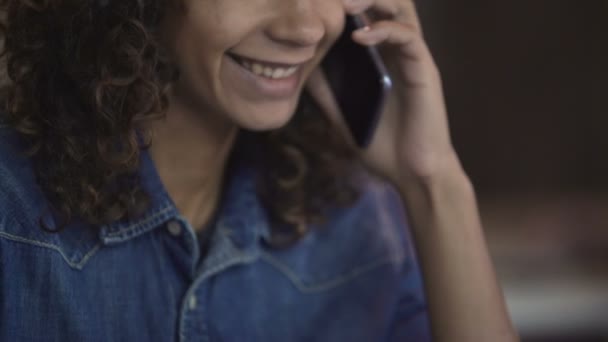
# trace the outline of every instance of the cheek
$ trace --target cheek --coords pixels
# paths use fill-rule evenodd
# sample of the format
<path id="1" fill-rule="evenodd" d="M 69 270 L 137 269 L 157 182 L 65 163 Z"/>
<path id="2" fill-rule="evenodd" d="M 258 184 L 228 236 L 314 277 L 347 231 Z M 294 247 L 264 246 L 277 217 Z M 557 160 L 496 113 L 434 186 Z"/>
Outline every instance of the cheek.
<path id="1" fill-rule="evenodd" d="M 343 31 L 345 22 L 345 12 L 342 4 L 342 0 L 337 1 L 328 1 L 329 4 L 323 6 L 319 6 L 321 15 L 325 26 L 326 33 L 324 38 L 318 48 L 319 57 L 324 56 L 331 47 L 338 39 L 341 35 Z M 319 58 L 317 62 L 320 63 L 321 59 Z"/>
<path id="2" fill-rule="evenodd" d="M 174 44 L 174 60 L 180 72 L 180 78 L 179 82 L 188 92 L 192 96 L 199 97 L 201 101 L 210 104 L 221 95 L 220 83 L 221 77 L 221 72 L 224 67 L 224 59 L 226 50 L 230 49 L 236 39 L 236 35 L 230 35 L 231 32 L 220 28 L 202 24 L 184 23 L 181 32 L 176 36 L 176 40 Z"/>
<path id="3" fill-rule="evenodd" d="M 336 40 L 342 32 L 344 26 L 345 12 L 343 0 L 315 0 L 315 5 L 318 10 L 318 13 L 321 15 L 326 26 L 327 34 L 328 38 L 332 40 Z"/>

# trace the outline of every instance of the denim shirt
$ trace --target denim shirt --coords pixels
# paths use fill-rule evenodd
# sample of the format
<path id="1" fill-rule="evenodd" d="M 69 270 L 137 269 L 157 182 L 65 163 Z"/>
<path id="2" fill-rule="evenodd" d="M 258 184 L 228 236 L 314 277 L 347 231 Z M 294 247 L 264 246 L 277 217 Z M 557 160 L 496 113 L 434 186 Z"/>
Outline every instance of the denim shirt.
<path id="1" fill-rule="evenodd" d="M 428 320 L 420 273 L 409 237 L 402 206 L 395 191 L 385 183 L 366 178 L 362 197 L 350 208 L 333 210 L 323 227 L 316 227 L 296 244 L 286 249 L 273 248 L 268 243 L 269 221 L 255 191 L 251 169 L 245 167 L 234 172 L 226 187 L 205 258 L 199 263 L 200 248 L 194 229 L 178 211 L 163 186 L 148 153 L 142 153 L 140 171 L 143 186 L 153 197 L 146 214 L 135 220 L 115 222 L 95 230 L 76 220 L 58 234 L 40 230 L 39 217 L 48 203 L 35 181 L 30 160 L 21 153 L 16 133 L 0 126 L 0 341 L 350 341 L 430 341 Z M 52 227 L 57 224 L 52 215 L 42 214 L 43 222 Z"/>

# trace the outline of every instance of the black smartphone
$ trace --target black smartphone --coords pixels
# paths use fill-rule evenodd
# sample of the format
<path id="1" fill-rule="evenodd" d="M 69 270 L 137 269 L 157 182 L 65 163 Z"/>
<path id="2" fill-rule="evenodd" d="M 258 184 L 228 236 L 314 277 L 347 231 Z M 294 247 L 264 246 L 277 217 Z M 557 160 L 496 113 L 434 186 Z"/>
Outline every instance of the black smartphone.
<path id="1" fill-rule="evenodd" d="M 357 145 L 362 148 L 367 147 L 371 141 L 381 114 L 392 86 L 392 82 L 385 66 L 376 47 L 367 47 L 354 42 L 351 37 L 354 30 L 365 26 L 369 23 L 367 17 L 360 15 L 352 16 L 347 14 L 344 31 L 341 36 L 328 52 L 321 65 L 347 125 Z"/>

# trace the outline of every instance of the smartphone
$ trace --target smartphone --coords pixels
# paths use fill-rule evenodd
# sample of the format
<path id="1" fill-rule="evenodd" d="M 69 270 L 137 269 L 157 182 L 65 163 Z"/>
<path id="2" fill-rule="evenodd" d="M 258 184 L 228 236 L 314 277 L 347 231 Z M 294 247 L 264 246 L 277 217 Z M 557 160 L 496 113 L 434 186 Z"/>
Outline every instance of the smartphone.
<path id="1" fill-rule="evenodd" d="M 371 141 L 378 122 L 392 87 L 391 79 L 376 47 L 369 47 L 361 45 L 353 41 L 351 36 L 353 31 L 369 24 L 367 17 L 363 15 L 346 15 L 344 31 L 341 36 L 328 52 L 321 65 L 333 94 L 344 117 L 346 123 L 357 145 L 362 148 L 367 147 Z"/>

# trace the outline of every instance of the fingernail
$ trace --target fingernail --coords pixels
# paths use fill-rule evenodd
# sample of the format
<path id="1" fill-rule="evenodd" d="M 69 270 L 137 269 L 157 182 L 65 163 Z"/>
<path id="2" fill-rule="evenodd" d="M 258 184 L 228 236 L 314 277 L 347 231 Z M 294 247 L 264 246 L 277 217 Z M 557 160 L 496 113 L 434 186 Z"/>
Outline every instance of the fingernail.
<path id="1" fill-rule="evenodd" d="M 355 32 L 359 32 L 365 34 L 369 33 L 370 31 L 371 33 L 371 29 L 369 25 L 368 27 L 367 25 L 365 26 L 360 28 L 356 30 L 355 31 Z"/>

